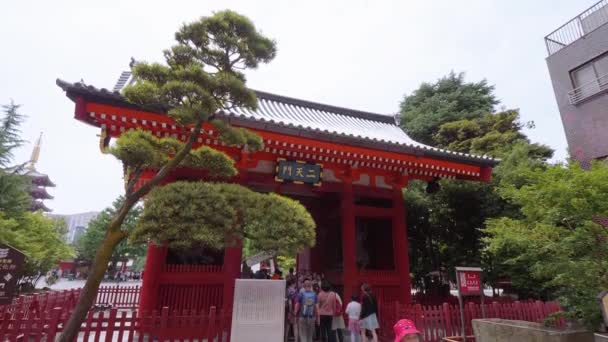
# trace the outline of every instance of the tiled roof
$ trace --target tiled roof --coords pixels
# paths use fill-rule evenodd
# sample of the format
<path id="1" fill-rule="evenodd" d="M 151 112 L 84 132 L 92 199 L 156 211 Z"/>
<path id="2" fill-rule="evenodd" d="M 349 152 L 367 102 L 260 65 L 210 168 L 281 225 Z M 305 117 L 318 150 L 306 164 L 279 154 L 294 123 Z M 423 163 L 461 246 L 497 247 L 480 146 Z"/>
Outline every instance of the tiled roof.
<path id="1" fill-rule="evenodd" d="M 239 108 L 227 112 L 223 111 L 218 114 L 234 124 L 245 127 L 261 129 L 285 134 L 305 137 L 395 152 L 407 153 L 473 164 L 495 166 L 499 161 L 490 157 L 465 154 L 431 147 L 414 141 L 396 124 L 393 116 L 379 114 L 360 111 L 333 106 L 272 94 L 260 91 L 255 91 L 258 98 L 258 108 L 254 110 Z M 83 96 L 87 99 L 118 106 L 140 109 L 137 105 L 128 102 L 118 90 L 110 91 L 106 89 L 100 89 L 80 83 L 70 83 L 58 79 L 56 84 L 63 89 L 72 100 L 79 96 Z M 121 75 L 122 84 L 126 83 Z M 162 109 L 154 112 L 163 113 Z"/>
<path id="2" fill-rule="evenodd" d="M 292 128 L 329 133 L 333 135 L 353 137 L 367 140 L 422 147 L 423 145 L 412 140 L 400 127 L 396 125 L 393 117 L 389 116 L 352 110 L 295 99 L 257 91 L 258 103 L 258 108 L 252 111 L 244 108 L 238 108 L 224 115 L 231 117 L 238 117 L 256 121 L 275 123 Z"/>

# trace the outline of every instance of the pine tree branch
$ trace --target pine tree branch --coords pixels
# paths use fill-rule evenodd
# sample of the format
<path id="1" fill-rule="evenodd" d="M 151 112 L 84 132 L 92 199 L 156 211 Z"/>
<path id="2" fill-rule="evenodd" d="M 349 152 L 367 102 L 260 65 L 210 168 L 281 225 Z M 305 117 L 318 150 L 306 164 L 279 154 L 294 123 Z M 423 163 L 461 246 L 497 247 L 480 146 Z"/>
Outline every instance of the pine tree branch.
<path id="1" fill-rule="evenodd" d="M 177 154 L 166 164 L 148 181 L 126 198 L 126 202 L 135 201 L 135 202 L 146 195 L 152 188 L 160 183 L 171 171 L 177 167 L 190 152 L 196 140 L 200 135 L 200 130 L 202 126 L 202 120 L 199 119 L 195 124 L 187 142 Z"/>
<path id="2" fill-rule="evenodd" d="M 143 172 L 143 168 L 140 166 L 138 166 L 133 173 L 132 177 L 129 181 L 125 192 L 128 197 L 133 192 L 135 184 L 136 184 L 140 177 Z"/>

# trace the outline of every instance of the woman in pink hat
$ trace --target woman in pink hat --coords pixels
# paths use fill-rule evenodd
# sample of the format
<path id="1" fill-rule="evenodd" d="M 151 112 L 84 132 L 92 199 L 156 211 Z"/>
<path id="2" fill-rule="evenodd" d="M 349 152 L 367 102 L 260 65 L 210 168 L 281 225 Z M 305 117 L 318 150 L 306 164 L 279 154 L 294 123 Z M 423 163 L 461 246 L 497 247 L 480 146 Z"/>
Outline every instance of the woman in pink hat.
<path id="1" fill-rule="evenodd" d="M 411 320 L 406 319 L 402 319 L 395 324 L 393 328 L 395 336 L 395 342 L 423 342 L 419 332 L 414 324 Z"/>

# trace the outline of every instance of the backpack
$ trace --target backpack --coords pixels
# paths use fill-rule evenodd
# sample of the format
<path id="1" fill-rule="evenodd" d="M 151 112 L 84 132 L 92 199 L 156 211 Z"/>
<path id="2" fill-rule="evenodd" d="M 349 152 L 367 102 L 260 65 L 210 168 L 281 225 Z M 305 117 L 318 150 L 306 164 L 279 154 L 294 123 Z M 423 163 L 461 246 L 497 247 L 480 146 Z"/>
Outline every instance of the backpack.
<path id="1" fill-rule="evenodd" d="M 316 295 L 314 292 L 310 292 L 306 291 L 300 295 L 300 306 L 301 304 L 300 317 L 311 318 L 315 317 L 315 313 Z"/>

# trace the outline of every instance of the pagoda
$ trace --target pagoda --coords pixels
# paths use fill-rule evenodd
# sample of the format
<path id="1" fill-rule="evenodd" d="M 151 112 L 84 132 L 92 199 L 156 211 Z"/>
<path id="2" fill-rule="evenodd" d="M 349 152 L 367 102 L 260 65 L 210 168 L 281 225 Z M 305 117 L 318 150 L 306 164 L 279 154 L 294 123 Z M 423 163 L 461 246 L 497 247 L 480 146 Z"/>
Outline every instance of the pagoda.
<path id="1" fill-rule="evenodd" d="M 50 179 L 48 175 L 41 173 L 36 170 L 36 165 L 38 161 L 41 149 L 42 133 L 40 133 L 32 152 L 26 171 L 24 175 L 31 179 L 31 185 L 29 191 L 29 193 L 32 199 L 32 203 L 30 209 L 32 211 L 36 211 L 41 210 L 45 212 L 53 211 L 44 204 L 44 200 L 54 198 L 46 190 L 47 187 L 55 187 L 55 184 Z"/>

